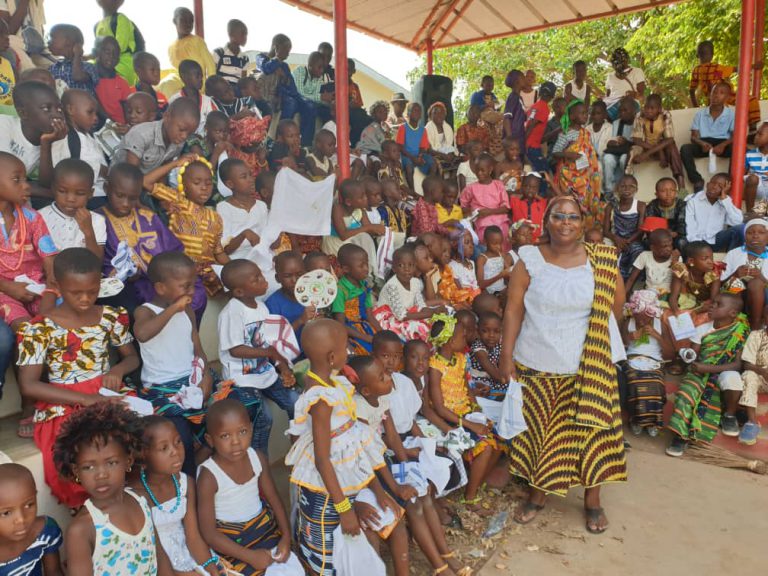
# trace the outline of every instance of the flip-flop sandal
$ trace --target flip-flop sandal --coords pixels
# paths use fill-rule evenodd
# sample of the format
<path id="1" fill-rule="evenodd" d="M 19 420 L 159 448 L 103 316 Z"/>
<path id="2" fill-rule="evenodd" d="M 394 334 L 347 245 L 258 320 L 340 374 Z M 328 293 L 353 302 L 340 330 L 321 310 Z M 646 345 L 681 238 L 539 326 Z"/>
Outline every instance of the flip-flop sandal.
<path id="1" fill-rule="evenodd" d="M 591 534 L 595 534 L 596 535 L 604 533 L 608 527 L 607 525 L 601 528 L 598 526 L 601 516 L 605 518 L 604 509 L 601 507 L 597 508 L 585 508 L 586 520 L 585 526 L 587 531 Z"/>
<path id="2" fill-rule="evenodd" d="M 528 524 L 534 520 L 538 515 L 546 506 L 543 504 L 536 504 L 530 501 L 526 501 L 522 506 L 521 510 L 523 515 L 527 515 L 532 512 L 537 512 L 533 516 L 526 520 L 522 520 L 518 518 L 517 511 L 513 516 L 514 521 L 519 524 L 524 525 Z"/>
<path id="3" fill-rule="evenodd" d="M 20 420 L 18 424 L 17 435 L 21 438 L 29 439 L 34 437 L 34 418 L 30 416 Z"/>
<path id="4" fill-rule="evenodd" d="M 458 501 L 463 505 L 469 510 L 482 517 L 486 517 L 492 515 L 492 511 L 483 507 L 481 503 L 483 499 L 482 496 L 478 496 L 473 499 L 467 500 L 463 497 Z"/>
<path id="5" fill-rule="evenodd" d="M 472 576 L 473 572 L 472 568 L 468 566 L 464 566 L 458 570 L 459 571 L 454 570 L 458 576 Z M 455 551 L 451 552 L 446 554 L 441 554 L 441 558 L 445 560 L 454 559 L 457 557 Z"/>

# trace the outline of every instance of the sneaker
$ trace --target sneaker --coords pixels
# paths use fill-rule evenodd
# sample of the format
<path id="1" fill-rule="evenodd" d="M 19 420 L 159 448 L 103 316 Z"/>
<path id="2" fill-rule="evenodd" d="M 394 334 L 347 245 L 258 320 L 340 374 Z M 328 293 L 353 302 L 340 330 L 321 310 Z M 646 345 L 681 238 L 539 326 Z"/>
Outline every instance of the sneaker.
<path id="1" fill-rule="evenodd" d="M 738 422 L 735 416 L 726 414 L 722 416 L 721 422 L 721 426 L 722 432 L 725 436 L 735 437 L 739 436 L 739 427 Z"/>
<path id="2" fill-rule="evenodd" d="M 687 442 L 679 436 L 675 436 L 669 446 L 667 447 L 666 452 L 667 455 L 673 457 L 678 457 L 682 456 L 687 446 Z"/>
<path id="3" fill-rule="evenodd" d="M 659 428 L 657 427 L 652 427 L 654 426 L 646 428 L 648 434 L 651 438 L 655 438 L 659 436 Z"/>
<path id="4" fill-rule="evenodd" d="M 746 445 L 751 446 L 756 444 L 759 433 L 762 427 L 757 423 L 749 421 L 743 426 L 739 435 L 739 442 Z"/>
<path id="5" fill-rule="evenodd" d="M 635 423 L 631 423 L 630 426 L 631 431 L 634 436 L 640 436 L 642 433 L 643 429 L 640 425 Z"/>

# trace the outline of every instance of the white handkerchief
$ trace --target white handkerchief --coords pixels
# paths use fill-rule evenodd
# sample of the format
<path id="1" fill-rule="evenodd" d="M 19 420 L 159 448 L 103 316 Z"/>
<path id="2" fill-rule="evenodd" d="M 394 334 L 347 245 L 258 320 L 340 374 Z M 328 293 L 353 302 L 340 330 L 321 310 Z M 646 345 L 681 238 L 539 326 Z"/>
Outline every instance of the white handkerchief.
<path id="1" fill-rule="evenodd" d="M 118 245 L 115 255 L 111 261 L 111 263 L 114 268 L 116 277 L 124 282 L 138 271 L 133 258 L 133 251 L 125 241 L 121 241 Z"/>
<path id="2" fill-rule="evenodd" d="M 132 396 L 124 395 L 106 388 L 101 387 L 99 391 L 99 395 L 110 397 L 122 397 L 122 401 L 132 410 L 142 416 L 148 416 L 153 414 L 154 412 L 152 405 L 148 400 Z"/>
<path id="3" fill-rule="evenodd" d="M 14 280 L 15 282 L 22 283 L 26 284 L 26 290 L 34 294 L 41 296 L 46 287 L 44 284 L 40 284 L 33 280 L 25 274 L 17 276 Z"/>

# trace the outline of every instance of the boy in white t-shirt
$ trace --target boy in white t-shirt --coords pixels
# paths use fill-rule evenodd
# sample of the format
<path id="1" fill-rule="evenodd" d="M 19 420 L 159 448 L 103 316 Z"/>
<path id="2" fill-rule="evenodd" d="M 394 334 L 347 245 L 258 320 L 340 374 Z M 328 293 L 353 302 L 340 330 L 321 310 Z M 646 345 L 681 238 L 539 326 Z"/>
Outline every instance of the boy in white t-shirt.
<path id="1" fill-rule="evenodd" d="M 300 394 L 293 388 L 295 381 L 292 370 L 292 361 L 301 353 L 291 324 L 282 316 L 270 314 L 265 304 L 256 301 L 267 292 L 267 282 L 258 266 L 250 260 L 233 259 L 222 268 L 221 277 L 223 284 L 233 297 L 220 313 L 218 321 L 219 349 L 224 378 L 233 381 L 235 395 L 248 407 L 254 426 L 252 448 L 267 453 L 268 442 L 272 421 L 272 417 L 267 406 L 262 403 L 262 396 L 270 398 L 293 419 L 294 415 L 294 405 Z"/>
<path id="2" fill-rule="evenodd" d="M 252 248 L 260 243 L 260 236 L 267 223 L 269 210 L 266 204 L 258 198 L 255 185 L 255 180 L 251 171 L 242 160 L 228 158 L 222 162 L 219 168 L 219 178 L 232 192 L 231 196 L 216 205 L 216 210 L 222 218 L 223 230 L 223 244 L 225 252 L 233 259 L 242 258 L 247 258 Z"/>
<path id="3" fill-rule="evenodd" d="M 651 250 L 642 252 L 633 263 L 633 269 L 626 283 L 626 293 L 628 298 L 640 275 L 645 273 L 645 289 L 654 290 L 661 299 L 670 292 L 672 277 L 671 267 L 680 257 L 678 252 L 674 250 L 672 233 L 667 229 L 656 229 L 648 236 Z"/>
<path id="4" fill-rule="evenodd" d="M 88 91 L 71 89 L 65 92 L 62 98 L 62 104 L 69 129 L 66 137 L 55 142 L 52 147 L 52 161 L 54 168 L 65 158 L 77 158 L 82 160 L 90 166 L 94 174 L 94 197 L 105 197 L 104 184 L 107 171 L 107 164 L 101 146 L 97 140 L 91 133 L 98 122 L 98 102 Z"/>
<path id="5" fill-rule="evenodd" d="M 90 166 L 82 160 L 67 158 L 58 163 L 54 171 L 52 190 L 54 197 L 54 202 L 38 211 L 45 221 L 55 245 L 60 250 L 76 247 L 87 248 L 102 260 L 107 237 L 105 216 L 88 210 L 86 206 L 93 193 L 94 175 Z"/>

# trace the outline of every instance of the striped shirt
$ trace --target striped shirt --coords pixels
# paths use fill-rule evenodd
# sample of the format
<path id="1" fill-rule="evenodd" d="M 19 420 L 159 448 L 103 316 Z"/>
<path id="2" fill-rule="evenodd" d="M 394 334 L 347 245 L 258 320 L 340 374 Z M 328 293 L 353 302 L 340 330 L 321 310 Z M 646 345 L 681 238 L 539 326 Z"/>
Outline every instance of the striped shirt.
<path id="1" fill-rule="evenodd" d="M 745 158 L 745 168 L 747 172 L 758 176 L 762 182 L 768 182 L 768 154 L 762 154 L 759 149 L 753 149 L 747 151 Z"/>
<path id="2" fill-rule="evenodd" d="M 222 77 L 231 84 L 236 85 L 243 76 L 244 71 L 249 62 L 248 56 L 242 52 L 238 54 L 234 54 L 227 45 L 223 48 L 218 48 L 213 51 L 212 55 L 216 68 L 216 74 Z"/>
<path id="3" fill-rule="evenodd" d="M 55 520 L 46 516 L 44 526 L 33 542 L 17 557 L 4 562 L 0 562 L 0 574 L 7 576 L 43 576 L 42 565 L 43 557 L 49 554 L 57 553 L 62 543 L 62 532 Z"/>

